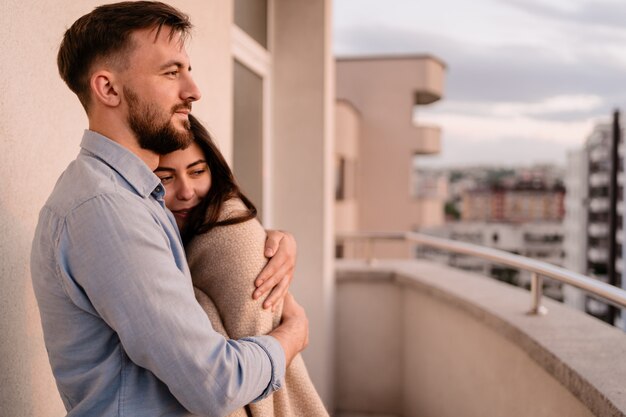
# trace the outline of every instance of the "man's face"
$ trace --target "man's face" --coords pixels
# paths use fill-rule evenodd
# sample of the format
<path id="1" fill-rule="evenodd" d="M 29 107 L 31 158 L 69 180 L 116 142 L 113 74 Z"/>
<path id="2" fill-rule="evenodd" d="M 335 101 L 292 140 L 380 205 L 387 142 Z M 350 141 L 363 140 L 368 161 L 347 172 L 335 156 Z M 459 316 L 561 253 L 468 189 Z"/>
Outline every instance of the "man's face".
<path id="1" fill-rule="evenodd" d="M 192 141 L 192 135 L 190 131 L 189 121 L 183 121 L 182 128 L 177 128 L 171 117 L 182 109 L 189 111 L 191 110 L 191 103 L 179 104 L 174 106 L 168 111 L 163 109 L 155 103 L 142 101 L 136 93 L 128 87 L 125 87 L 123 91 L 128 103 L 128 123 L 138 140 L 140 147 L 144 149 L 150 150 L 160 155 L 163 155 L 177 150 L 186 148 Z"/>
<path id="2" fill-rule="evenodd" d="M 137 31 L 132 35 L 135 47 L 129 54 L 130 66 L 123 73 L 124 84 L 122 90 L 127 112 L 127 123 L 137 138 L 139 145 L 160 155 L 187 147 L 193 141 L 189 126 L 188 114 L 191 110 L 191 103 L 200 98 L 200 93 L 190 74 L 189 59 L 179 35 L 175 34 L 170 38 L 170 27 L 163 27 L 157 37 L 155 29 Z"/>

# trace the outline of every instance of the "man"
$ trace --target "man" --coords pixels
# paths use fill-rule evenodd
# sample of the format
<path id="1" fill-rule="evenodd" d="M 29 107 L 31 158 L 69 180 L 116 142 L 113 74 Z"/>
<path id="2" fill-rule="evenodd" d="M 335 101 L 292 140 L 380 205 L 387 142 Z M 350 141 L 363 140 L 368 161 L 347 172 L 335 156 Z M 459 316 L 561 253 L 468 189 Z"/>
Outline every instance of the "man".
<path id="1" fill-rule="evenodd" d="M 77 20 L 66 32 L 58 54 L 59 73 L 86 109 L 89 121 L 77 159 L 68 166 L 40 214 L 32 250 L 31 267 L 33 282 L 40 310 L 46 345 L 57 385 L 69 416 L 182 416 L 199 415 L 222 416 L 254 400 L 263 398 L 281 386 L 286 364 L 307 345 L 308 323 L 302 308 L 288 294 L 285 298 L 283 321 L 270 335 L 234 341 L 218 336 L 195 299 L 184 252 L 173 217 L 163 204 L 164 190 L 154 172 L 160 155 L 190 144 L 188 113 L 201 95 L 190 74 L 191 67 L 183 44 L 191 25 L 186 15 L 163 3 L 142 1 L 104 5 Z M 258 279 L 265 282 L 257 291 L 265 292 L 278 281 L 271 273 L 285 274 L 285 266 L 275 264 Z M 274 291 L 274 303 L 288 284 L 283 279 Z"/>

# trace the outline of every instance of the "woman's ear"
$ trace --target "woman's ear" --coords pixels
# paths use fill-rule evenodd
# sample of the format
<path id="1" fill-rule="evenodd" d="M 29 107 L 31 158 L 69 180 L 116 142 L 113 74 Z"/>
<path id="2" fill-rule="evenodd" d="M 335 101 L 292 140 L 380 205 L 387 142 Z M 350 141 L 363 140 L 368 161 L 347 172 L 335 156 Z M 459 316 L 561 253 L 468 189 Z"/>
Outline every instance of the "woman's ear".
<path id="1" fill-rule="evenodd" d="M 92 74 L 90 81 L 90 85 L 93 96 L 93 100 L 101 103 L 109 107 L 117 107 L 121 102 L 120 94 L 116 85 L 114 74 L 109 71 L 101 70 Z"/>

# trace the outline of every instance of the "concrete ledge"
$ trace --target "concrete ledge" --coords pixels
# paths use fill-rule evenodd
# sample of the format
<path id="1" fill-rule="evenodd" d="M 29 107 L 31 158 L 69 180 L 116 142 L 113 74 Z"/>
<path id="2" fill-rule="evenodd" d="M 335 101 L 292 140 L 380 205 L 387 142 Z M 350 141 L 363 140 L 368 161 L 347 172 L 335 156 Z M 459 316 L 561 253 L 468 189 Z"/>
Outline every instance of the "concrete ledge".
<path id="1" fill-rule="evenodd" d="M 595 416 L 626 416 L 626 335 L 622 331 L 580 312 L 548 299 L 544 303 L 549 311 L 547 316 L 530 316 L 526 314 L 530 304 L 530 294 L 523 290 L 480 275 L 473 274 L 425 261 L 379 261 L 372 265 L 357 261 L 337 261 L 336 268 L 339 283 L 375 280 L 393 282 L 405 288 L 414 290 L 472 317 L 522 350 L 538 365 L 569 391 L 575 397 Z"/>

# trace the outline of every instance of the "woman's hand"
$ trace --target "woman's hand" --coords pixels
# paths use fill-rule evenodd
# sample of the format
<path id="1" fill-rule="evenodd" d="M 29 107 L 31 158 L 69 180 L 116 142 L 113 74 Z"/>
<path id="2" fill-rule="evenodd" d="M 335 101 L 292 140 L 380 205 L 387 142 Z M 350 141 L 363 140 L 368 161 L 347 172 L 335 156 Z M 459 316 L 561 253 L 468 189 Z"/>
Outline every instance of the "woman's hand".
<path id="1" fill-rule="evenodd" d="M 257 299 L 265 294 L 269 294 L 263 304 L 263 309 L 272 308 L 273 312 L 277 305 L 283 300 L 287 293 L 292 279 L 295 266 L 297 249 L 295 238 L 288 232 L 273 230 L 268 230 L 264 255 L 270 259 L 255 281 L 256 289 L 253 294 L 253 298 Z"/>

